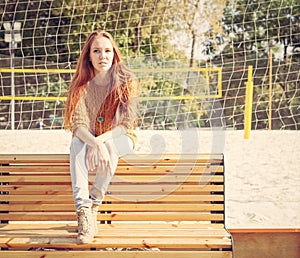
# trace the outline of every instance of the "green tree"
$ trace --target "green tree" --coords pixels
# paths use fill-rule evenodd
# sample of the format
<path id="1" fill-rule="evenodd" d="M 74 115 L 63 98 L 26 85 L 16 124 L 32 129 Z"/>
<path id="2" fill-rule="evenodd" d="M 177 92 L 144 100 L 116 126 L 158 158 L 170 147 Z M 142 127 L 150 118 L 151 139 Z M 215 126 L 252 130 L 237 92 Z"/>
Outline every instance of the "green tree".
<path id="1" fill-rule="evenodd" d="M 141 1 L 131 1 L 127 0 L 119 1 L 94 1 L 90 0 L 84 1 L 63 0 L 35 1 L 13 1 L 0 3 L 2 21 L 22 21 L 22 45 L 16 53 L 16 57 L 21 57 L 25 61 L 15 63 L 15 67 L 24 67 L 24 62 L 28 68 L 62 68 L 75 67 L 83 43 L 90 32 L 96 29 L 103 29 L 112 33 L 120 47 L 127 63 L 131 66 L 140 65 L 155 67 L 162 67 L 167 60 L 179 54 L 170 49 L 166 32 L 172 25 L 165 21 L 167 11 L 169 7 L 169 1 L 163 0 Z M 57 84 L 63 87 L 62 91 L 66 91 L 66 86 L 70 79 L 69 75 L 61 75 L 62 81 L 49 81 L 47 75 L 39 75 L 33 76 L 26 74 L 25 76 L 16 78 L 15 82 L 18 95 L 31 94 L 43 94 L 45 87 L 51 88 L 51 84 Z M 34 109 L 33 104 L 21 102 L 17 106 L 21 116 L 17 118 L 18 127 L 26 127 L 23 121 L 30 121 L 35 118 L 31 115 Z M 8 80 L 3 89 L 2 95 L 10 95 Z M 46 110 L 49 105 L 44 103 L 44 109 L 39 102 L 37 110 Z M 9 55 L 7 45 L 0 53 Z M 6 105 L 3 111 L 9 113 L 9 105 Z"/>
<path id="2" fill-rule="evenodd" d="M 226 7 L 222 24 L 226 33 L 225 40 L 227 43 L 221 54 L 214 56 L 214 63 L 223 66 L 225 71 L 223 74 L 223 86 L 225 98 L 223 104 L 226 115 L 228 124 L 232 124 L 237 128 L 243 128 L 243 121 L 244 99 L 245 89 L 244 84 L 246 80 L 246 70 L 248 65 L 253 65 L 254 69 L 254 87 L 253 128 L 268 128 L 268 91 L 269 87 L 268 80 L 270 58 L 273 58 L 273 94 L 272 98 L 273 112 L 273 129 L 299 129 L 299 110 L 296 105 L 299 105 L 299 86 L 297 81 L 299 76 L 299 55 L 296 51 L 300 41 L 300 6 L 295 4 L 295 1 L 290 0 L 260 1 L 245 1 L 240 0 L 229 3 Z M 276 50 L 281 44 L 282 60 L 274 58 L 280 54 Z M 273 49 L 274 56 L 269 57 L 270 49 Z M 287 49 L 291 49 L 290 53 Z"/>

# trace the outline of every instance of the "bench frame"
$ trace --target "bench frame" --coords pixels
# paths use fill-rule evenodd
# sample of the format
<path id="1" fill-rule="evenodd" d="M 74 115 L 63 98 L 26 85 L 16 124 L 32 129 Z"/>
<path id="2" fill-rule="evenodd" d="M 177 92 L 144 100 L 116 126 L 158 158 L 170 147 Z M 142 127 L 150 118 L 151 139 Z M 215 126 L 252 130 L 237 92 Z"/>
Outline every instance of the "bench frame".
<path id="1" fill-rule="evenodd" d="M 20 257 L 24 255 L 28 257 L 75 257 L 85 255 L 89 257 L 105 257 L 116 258 L 139 257 L 148 258 L 159 257 L 170 258 L 197 257 L 226 258 L 233 257 L 233 247 L 232 238 L 225 226 L 225 186 L 224 159 L 223 154 L 200 154 L 128 155 L 120 159 L 117 170 L 98 215 L 99 233 L 92 244 L 76 245 L 77 227 L 74 208 L 72 203 L 69 170 L 69 155 L 65 154 L 9 154 L 0 156 L 0 249 L 0 256 L 9 257 Z"/>

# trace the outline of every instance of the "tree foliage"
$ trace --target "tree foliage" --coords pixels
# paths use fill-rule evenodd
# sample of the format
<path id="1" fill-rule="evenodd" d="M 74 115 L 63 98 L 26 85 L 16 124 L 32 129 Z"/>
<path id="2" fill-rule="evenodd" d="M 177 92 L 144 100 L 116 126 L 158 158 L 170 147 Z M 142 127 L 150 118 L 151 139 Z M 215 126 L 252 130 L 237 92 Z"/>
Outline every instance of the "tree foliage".
<path id="1" fill-rule="evenodd" d="M 244 108 L 244 101 L 245 88 L 240 85 L 245 84 L 247 77 L 247 67 L 251 64 L 254 68 L 254 79 L 253 128 L 267 128 L 269 124 L 268 118 L 269 98 L 269 79 L 270 59 L 273 60 L 272 89 L 272 120 L 273 128 L 278 129 L 299 129 L 300 115 L 298 107 L 300 103 L 299 94 L 299 71 L 300 66 L 299 62 L 300 22 L 300 7 L 292 0 L 260 1 L 248 1 L 238 0 L 228 4 L 225 10 L 222 23 L 223 28 L 226 33 L 224 38 L 225 46 L 221 54 L 214 55 L 213 63 L 224 66 L 223 81 L 228 83 L 223 83 L 224 93 L 226 97 L 223 101 L 223 107 L 226 113 L 227 120 L 227 124 L 232 124 L 237 128 L 243 128 L 243 116 L 241 115 Z M 271 48 L 274 54 L 270 56 Z M 283 58 L 277 58 L 280 54 Z"/>
<path id="2" fill-rule="evenodd" d="M 1 23 L 7 21 L 22 21 L 22 43 L 16 51 L 15 67 L 36 68 L 74 68 L 87 34 L 96 29 L 103 29 L 112 33 L 115 38 L 128 65 L 133 68 L 154 68 L 159 69 L 170 67 L 218 66 L 223 68 L 223 89 L 222 108 L 226 118 L 226 125 L 239 129 L 243 128 L 244 99 L 248 65 L 254 65 L 254 101 L 253 124 L 254 128 L 266 128 L 268 124 L 268 91 L 269 87 L 268 78 L 270 59 L 269 52 L 273 49 L 273 92 L 272 96 L 273 114 L 273 128 L 298 129 L 300 121 L 299 108 L 299 73 L 300 7 L 294 0 L 251 1 L 199 0 L 124 0 L 120 1 L 102 0 L 48 0 L 42 1 L 13 0 L 0 2 Z M 145 116 L 144 128 L 159 127 L 173 127 L 187 120 L 191 121 L 188 126 L 209 126 L 205 121 L 210 118 L 209 109 L 215 104 L 200 102 L 184 101 L 180 103 L 172 101 L 147 101 L 141 103 L 143 109 L 148 112 Z M 15 78 L 16 95 L 50 96 L 54 94 L 64 95 L 72 74 L 49 75 L 44 74 L 28 74 Z M 142 82 L 142 96 L 147 96 L 150 89 L 154 95 L 180 95 L 189 94 L 192 74 L 188 73 L 185 80 L 177 80 L 177 74 L 144 76 Z M 50 103 L 38 102 L 25 104 L 18 101 L 16 108 L 20 115 L 17 118 L 19 128 L 27 128 L 37 116 L 50 117 L 61 117 L 62 113 L 63 103 Z M 1 66 L 8 66 L 9 49 L 6 42 L 0 41 Z M 10 95 L 10 74 L 1 74 L 2 95 Z M 8 103 L 0 106 L 0 115 L 8 121 L 9 107 Z M 4 38 L 4 31 L 1 26 L 0 39 Z M 42 111 L 33 113 L 32 109 Z M 151 119 L 155 114 L 156 120 Z"/>

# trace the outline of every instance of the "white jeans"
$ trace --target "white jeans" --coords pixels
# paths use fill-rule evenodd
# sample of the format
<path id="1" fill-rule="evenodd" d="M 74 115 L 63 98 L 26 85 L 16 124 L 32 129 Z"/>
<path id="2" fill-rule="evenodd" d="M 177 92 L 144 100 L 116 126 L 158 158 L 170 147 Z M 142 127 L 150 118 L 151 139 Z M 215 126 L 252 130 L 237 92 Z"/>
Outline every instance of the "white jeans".
<path id="1" fill-rule="evenodd" d="M 75 209 L 77 210 L 83 206 L 87 207 L 91 207 L 93 203 L 97 204 L 101 204 L 107 190 L 107 188 L 111 181 L 112 177 L 115 172 L 118 163 L 118 159 L 123 156 L 132 152 L 133 150 L 133 142 L 131 138 L 127 135 L 123 135 L 116 138 L 107 141 L 105 144 L 110 154 L 111 162 L 111 170 L 113 171 L 108 171 L 108 168 L 99 167 L 94 178 L 89 177 L 89 172 L 86 166 L 86 161 L 85 161 L 87 145 L 77 137 L 73 137 L 70 148 L 70 169 L 74 202 Z M 89 181 L 93 182 L 92 183 L 92 187 L 89 191 Z"/>

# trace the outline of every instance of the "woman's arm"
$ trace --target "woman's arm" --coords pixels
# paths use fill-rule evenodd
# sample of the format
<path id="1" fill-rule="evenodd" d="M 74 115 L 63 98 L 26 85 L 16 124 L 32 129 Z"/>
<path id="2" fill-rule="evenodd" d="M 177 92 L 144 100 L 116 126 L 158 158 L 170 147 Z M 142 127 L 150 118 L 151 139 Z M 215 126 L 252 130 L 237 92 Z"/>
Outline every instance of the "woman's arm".
<path id="1" fill-rule="evenodd" d="M 121 125 L 117 126 L 111 130 L 106 132 L 102 134 L 95 138 L 97 142 L 100 141 L 104 142 L 110 139 L 118 137 L 127 133 L 127 129 L 124 126 Z"/>
<path id="2" fill-rule="evenodd" d="M 123 126 L 121 125 L 116 127 L 111 130 L 104 133 L 99 136 L 95 137 L 90 133 L 86 127 L 80 126 L 75 130 L 74 134 L 80 139 L 84 142 L 92 147 L 97 147 L 97 145 L 101 142 L 103 143 L 108 140 L 113 138 L 118 137 L 127 133 L 127 129 Z"/>
<path id="3" fill-rule="evenodd" d="M 98 144 L 97 145 L 96 137 L 93 136 L 85 126 L 80 126 L 75 129 L 74 134 L 76 136 L 85 143 L 91 147 L 97 148 Z"/>
<path id="4" fill-rule="evenodd" d="M 111 167 L 110 155 L 104 142 L 109 139 L 123 135 L 127 132 L 126 128 L 122 126 L 118 126 L 111 130 L 97 137 L 93 136 L 88 130 L 85 126 L 80 126 L 75 130 L 74 135 L 77 137 L 88 145 L 87 149 L 86 160 L 86 165 L 89 170 L 95 170 L 101 163 L 105 166 L 109 168 Z"/>

